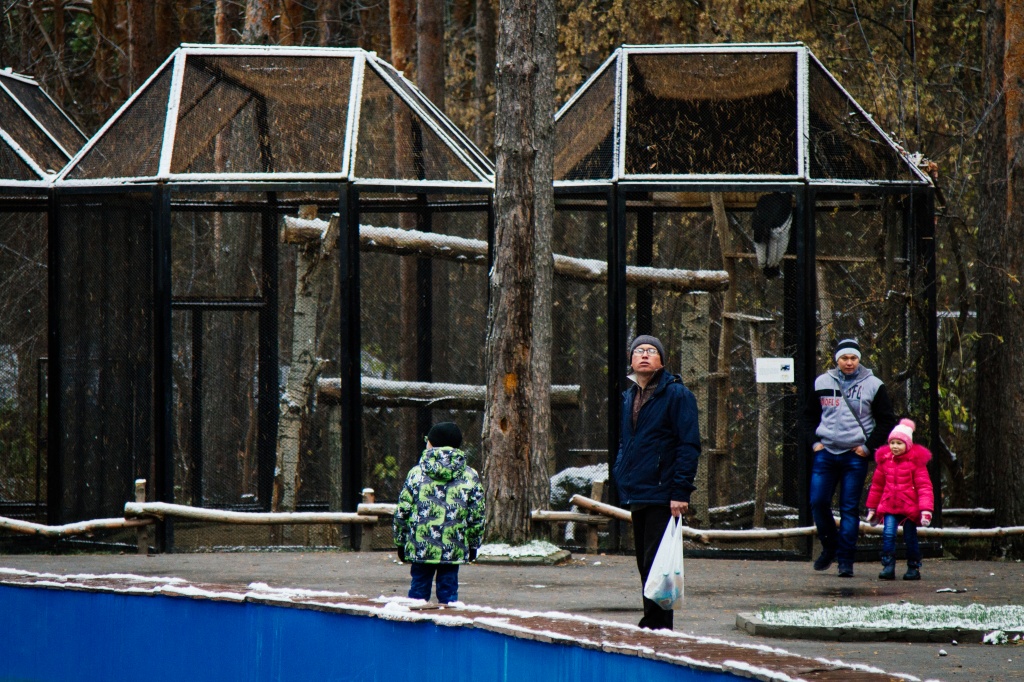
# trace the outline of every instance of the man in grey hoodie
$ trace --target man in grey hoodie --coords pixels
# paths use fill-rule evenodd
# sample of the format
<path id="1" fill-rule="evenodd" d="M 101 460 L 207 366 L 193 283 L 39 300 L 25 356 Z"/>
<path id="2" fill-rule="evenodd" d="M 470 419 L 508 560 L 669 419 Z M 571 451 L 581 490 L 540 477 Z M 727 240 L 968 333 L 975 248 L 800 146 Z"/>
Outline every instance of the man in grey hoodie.
<path id="1" fill-rule="evenodd" d="M 810 486 L 810 507 L 823 550 L 814 563 L 814 570 L 825 571 L 837 560 L 839 577 L 852 577 L 859 526 L 859 507 L 869 466 L 876 448 L 884 444 L 888 434 L 897 422 L 885 385 L 872 371 L 860 364 L 861 350 L 857 341 L 849 338 L 838 341 L 835 352 L 836 367 L 816 377 L 813 394 L 806 404 L 801 424 L 806 442 L 812 443 L 813 459 Z M 833 515 L 832 498 L 838 485 L 839 491 L 840 526 L 837 530 Z"/>

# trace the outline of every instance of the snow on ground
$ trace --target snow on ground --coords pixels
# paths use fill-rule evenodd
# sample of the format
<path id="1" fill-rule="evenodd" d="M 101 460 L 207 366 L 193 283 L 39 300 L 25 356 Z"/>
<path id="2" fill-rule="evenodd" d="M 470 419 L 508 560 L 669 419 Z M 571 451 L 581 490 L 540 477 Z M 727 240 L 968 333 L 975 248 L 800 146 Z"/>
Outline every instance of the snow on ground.
<path id="1" fill-rule="evenodd" d="M 561 550 L 555 545 L 548 542 L 535 540 L 523 545 L 514 546 L 500 543 L 482 545 L 478 551 L 478 556 L 496 556 L 513 558 L 534 557 L 545 557 Z"/>
<path id="2" fill-rule="evenodd" d="M 928 630 L 948 629 L 999 630 L 1024 633 L 1024 605 L 989 606 L 981 604 L 957 605 L 922 605 L 907 602 L 874 606 L 837 606 L 817 609 L 795 610 L 764 609 L 757 614 L 758 618 L 771 625 L 822 627 L 910 628 Z"/>

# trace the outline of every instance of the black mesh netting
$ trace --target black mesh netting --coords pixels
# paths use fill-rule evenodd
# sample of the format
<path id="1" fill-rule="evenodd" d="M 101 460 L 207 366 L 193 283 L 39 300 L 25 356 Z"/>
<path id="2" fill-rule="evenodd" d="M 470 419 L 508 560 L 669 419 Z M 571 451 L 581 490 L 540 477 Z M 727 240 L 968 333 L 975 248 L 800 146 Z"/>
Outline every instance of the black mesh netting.
<path id="1" fill-rule="evenodd" d="M 172 173 L 280 173 L 303 172 L 340 173 L 345 142 L 352 60 L 322 57 L 196 56 L 188 57 L 183 83 L 171 169 Z"/>
<path id="2" fill-rule="evenodd" d="M 86 141 L 83 135 L 38 85 L 26 82 L 20 79 L 7 76 L 0 74 L 0 82 L 11 91 L 18 100 L 57 141 L 70 156 L 74 155 Z"/>
<path id="3" fill-rule="evenodd" d="M 693 501 L 698 524 L 715 527 L 795 526 L 803 494 L 799 489 L 798 410 L 796 384 L 771 377 L 765 364 L 759 374 L 757 359 L 788 366 L 801 356 L 796 326 L 808 304 L 818 309 L 818 365 L 808 375 L 832 365 L 834 341 L 841 336 L 857 336 L 865 348 L 864 362 L 889 384 L 898 413 L 926 418 L 925 364 L 927 323 L 918 316 L 924 300 L 923 284 L 913 277 L 904 198 L 880 196 L 820 195 L 817 206 L 817 301 L 798 301 L 796 283 L 795 218 L 777 253 L 786 255 L 774 267 L 758 262 L 754 215 L 761 193 L 722 194 L 722 212 L 713 211 L 710 195 L 693 193 L 634 195 L 627 208 L 627 338 L 646 332 L 659 336 L 668 354 L 667 369 L 680 374 L 697 399 L 704 448 Z M 554 411 L 556 455 L 552 502 L 556 508 L 566 508 L 572 492 L 588 493 L 594 481 L 607 480 L 607 372 L 626 372 L 626 351 L 607 353 L 606 286 L 555 277 L 555 383 L 581 385 L 581 404 L 577 410 Z M 556 252 L 604 261 L 605 213 L 577 204 L 561 211 L 556 222 Z M 679 287 L 674 282 L 695 275 L 708 286 Z M 714 286 L 714 279 L 727 274 L 727 290 Z M 661 280 L 644 282 L 645 273 L 660 272 Z M 794 197 L 783 193 L 784 203 L 795 209 Z"/>
<path id="4" fill-rule="evenodd" d="M 609 178 L 613 176 L 615 112 L 616 80 L 614 69 L 609 68 L 596 78 L 588 88 L 556 121 L 556 148 L 554 171 L 554 180 L 583 180 Z"/>
<path id="5" fill-rule="evenodd" d="M 625 170 L 627 174 L 682 175 L 695 174 L 796 175 L 796 56 L 791 54 L 688 54 L 630 55 L 628 63 L 628 96 L 625 137 Z"/>
<path id="6" fill-rule="evenodd" d="M 7 92 L 0 90 L 0 119 L 4 128 L 17 142 L 28 155 L 46 172 L 55 173 L 61 170 L 68 161 L 68 158 L 46 133 L 18 104 Z"/>
<path id="7" fill-rule="evenodd" d="M 22 517 L 39 520 L 41 510 L 35 505 L 46 500 L 46 462 L 45 455 L 46 395 L 48 238 L 45 212 L 0 212 L 0 510 L 0 515 Z"/>
<path id="8" fill-rule="evenodd" d="M 122 517 L 125 502 L 134 498 L 134 480 L 139 477 L 152 480 L 153 432 L 153 392 L 152 197 L 148 194 L 62 197 L 58 206 L 59 242 L 55 256 L 59 286 L 56 299 L 59 342 L 59 432 L 55 435 L 59 443 L 63 489 L 59 507 L 64 520 Z"/>

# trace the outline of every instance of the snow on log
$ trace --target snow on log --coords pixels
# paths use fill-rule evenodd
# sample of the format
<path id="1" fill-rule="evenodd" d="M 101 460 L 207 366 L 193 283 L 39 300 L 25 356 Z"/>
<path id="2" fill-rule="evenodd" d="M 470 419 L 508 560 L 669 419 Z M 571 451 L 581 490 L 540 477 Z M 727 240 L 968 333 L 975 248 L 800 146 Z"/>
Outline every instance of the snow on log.
<path id="1" fill-rule="evenodd" d="M 357 513 L 361 515 L 368 515 L 393 516 L 398 504 L 388 503 L 361 503 L 357 505 Z"/>
<path id="2" fill-rule="evenodd" d="M 361 225 L 359 229 L 360 249 L 402 255 L 422 256 L 487 266 L 487 245 L 486 241 L 411 230 Z M 710 292 L 727 290 L 730 284 L 727 271 L 670 269 L 627 265 L 626 280 L 628 286 L 674 291 L 684 293 L 697 291 Z M 602 260 L 577 258 L 554 253 L 554 270 L 556 275 L 580 281 L 606 282 L 607 278 L 607 263 Z M 287 243 L 305 243 L 322 239 L 328 230 L 329 222 L 321 219 L 308 219 L 286 216 L 283 239 Z"/>
<path id="3" fill-rule="evenodd" d="M 136 528 L 153 524 L 152 519 L 136 519 L 128 520 L 121 518 L 100 519 L 71 523 L 58 526 L 49 526 L 0 516 L 0 530 L 7 530 L 19 533 L 49 537 L 63 537 L 84 534 L 88 534 L 101 530 L 117 530 L 129 528 Z"/>
<path id="4" fill-rule="evenodd" d="M 221 523 L 255 525 L 296 524 L 374 524 L 378 519 L 374 516 L 345 512 L 241 512 L 203 508 L 159 502 L 137 503 L 128 502 L 125 506 L 125 517 L 130 518 L 154 516 L 158 518 L 172 517 L 197 521 Z"/>
<path id="5" fill-rule="evenodd" d="M 486 389 L 481 385 L 397 381 L 362 376 L 361 389 L 363 404 L 367 406 L 419 406 L 434 405 L 462 409 L 483 409 Z M 579 385 L 556 385 L 551 387 L 551 397 L 552 407 L 578 407 L 580 389 Z M 337 402 L 341 396 L 341 379 L 321 377 L 318 381 L 319 397 L 327 402 Z"/>

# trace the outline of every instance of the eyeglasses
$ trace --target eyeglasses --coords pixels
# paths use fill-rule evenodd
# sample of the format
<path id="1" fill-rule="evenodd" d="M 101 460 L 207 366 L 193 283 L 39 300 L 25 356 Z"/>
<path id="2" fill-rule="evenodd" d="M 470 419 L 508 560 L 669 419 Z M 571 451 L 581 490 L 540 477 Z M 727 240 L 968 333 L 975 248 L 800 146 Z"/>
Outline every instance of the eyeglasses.
<path id="1" fill-rule="evenodd" d="M 633 351 L 634 355 L 642 356 L 646 355 L 648 356 L 660 353 L 657 348 L 638 348 Z"/>

